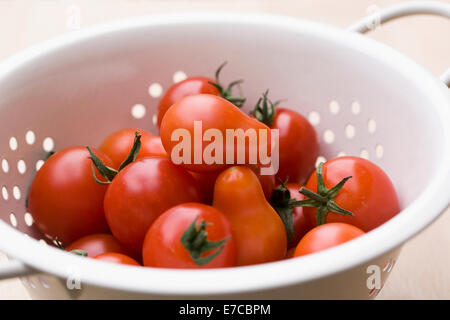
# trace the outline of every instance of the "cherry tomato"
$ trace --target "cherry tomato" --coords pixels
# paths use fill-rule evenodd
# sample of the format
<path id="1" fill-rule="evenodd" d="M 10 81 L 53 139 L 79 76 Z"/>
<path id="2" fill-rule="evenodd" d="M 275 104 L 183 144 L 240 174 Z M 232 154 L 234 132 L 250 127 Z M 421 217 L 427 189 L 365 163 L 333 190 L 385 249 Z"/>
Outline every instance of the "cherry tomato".
<path id="1" fill-rule="evenodd" d="M 100 145 L 99 149 L 110 157 L 114 164 L 116 170 L 127 157 L 133 145 L 136 131 L 141 135 L 141 147 L 137 157 L 138 159 L 150 156 L 167 156 L 159 136 L 154 136 L 144 130 L 135 128 L 129 128 L 127 129 L 122 129 L 115 132 L 108 136 Z"/>
<path id="2" fill-rule="evenodd" d="M 95 256 L 94 259 L 99 260 L 106 262 L 115 263 L 120 264 L 137 266 L 141 266 L 137 261 L 130 257 L 126 255 L 119 253 L 112 252 L 108 252 Z"/>
<path id="3" fill-rule="evenodd" d="M 140 254 L 142 249 L 142 244 L 147 230 L 157 217 L 169 208 L 182 203 L 191 202 L 202 202 L 202 197 L 193 177 L 182 168 L 171 163 L 168 158 L 158 157 L 149 157 L 135 161 L 127 166 L 116 175 L 110 184 L 105 196 L 104 205 L 106 218 L 111 231 L 121 244 L 135 253 Z"/>
<path id="4" fill-rule="evenodd" d="M 201 94 L 205 94 L 220 95 L 218 88 L 217 88 L 209 82 L 215 83 L 214 80 L 206 77 L 202 77 L 191 77 L 177 83 L 171 86 L 161 99 L 158 106 L 157 113 L 157 123 L 158 127 L 160 127 L 164 116 L 167 110 L 176 102 L 185 97 L 190 95 Z"/>
<path id="5" fill-rule="evenodd" d="M 217 96 L 205 94 L 187 96 L 175 103 L 166 113 L 161 125 L 161 138 L 165 149 L 173 161 L 190 171 L 203 172 L 222 170 L 237 162 L 238 147 L 245 157 L 242 164 L 250 164 L 254 159 L 255 165 L 263 162 L 260 153 L 270 156 L 271 146 L 271 131 L 266 125 L 247 115 L 229 101 Z M 238 128 L 243 135 L 249 128 L 256 138 L 253 142 L 257 145 L 251 145 L 248 138 L 241 146 L 236 138 L 228 139 L 230 144 L 227 149 L 226 130 L 232 130 L 236 133 Z M 202 138 L 207 131 L 216 133 L 219 137 L 212 136 L 210 141 L 196 142 L 197 137 Z M 212 163 L 208 164 L 206 155 L 214 155 Z M 171 136 L 176 133 L 181 135 L 178 140 Z M 265 141 L 259 137 L 262 132 L 266 135 Z M 220 151 L 211 147 L 216 145 L 220 147 Z M 179 161 L 173 157 L 178 155 Z M 268 152 L 261 152 L 264 148 Z M 196 156 L 200 162 L 196 163 Z M 187 146 L 185 149 L 179 146 Z"/>
<path id="6" fill-rule="evenodd" d="M 278 129 L 279 139 L 279 169 L 276 175 L 278 180 L 285 181 L 289 178 L 289 182 L 304 183 L 314 169 L 315 162 L 319 154 L 319 147 L 318 138 L 314 128 L 305 117 L 295 111 L 288 109 L 276 107 L 279 102 L 273 103 L 267 98 L 267 91 L 258 102 L 252 114 L 260 121 L 266 124 L 272 129 Z M 266 108 L 263 107 L 266 103 Z"/>
<path id="7" fill-rule="evenodd" d="M 157 111 L 157 126 L 160 127 L 164 116 L 168 109 L 175 103 L 187 96 L 201 94 L 209 94 L 219 96 L 227 100 L 241 108 L 246 99 L 242 97 L 234 97 L 232 93 L 233 87 L 241 83 L 241 80 L 231 82 L 227 87 L 221 85 L 219 78 L 221 71 L 226 64 L 226 61 L 216 70 L 215 79 L 210 79 L 212 78 L 198 76 L 194 77 L 190 77 L 171 86 L 161 99 Z"/>
<path id="8" fill-rule="evenodd" d="M 186 203 L 171 208 L 157 218 L 148 231 L 144 241 L 143 250 L 143 256 L 144 266 L 171 268 L 213 268 L 234 266 L 236 261 L 236 251 L 232 234 L 231 224 L 221 212 L 210 206 L 197 203 Z"/>
<path id="9" fill-rule="evenodd" d="M 330 202 L 323 203 L 320 207 L 324 208 L 322 216 L 323 222 L 327 223 L 332 222 L 341 222 L 351 224 L 367 232 L 381 225 L 396 215 L 400 210 L 397 194 L 391 181 L 384 171 L 379 167 L 368 160 L 362 158 L 346 156 L 333 159 L 324 163 L 322 168 L 323 172 L 322 174 L 325 187 L 329 189 L 337 185 L 344 178 L 349 177 L 336 196 L 330 197 L 338 206 L 352 213 L 353 216 L 345 215 L 333 212 L 329 212 L 326 207 Z M 317 225 L 316 216 L 317 209 L 313 207 L 304 207 L 305 216 L 313 225 Z M 317 172 L 313 172 L 305 188 L 317 193 Z"/>
<path id="10" fill-rule="evenodd" d="M 77 240 L 71 244 L 65 249 L 68 251 L 81 250 L 87 253 L 88 257 L 94 257 L 104 253 L 110 252 L 121 253 L 126 255 L 130 255 L 129 251 L 124 248 L 111 234 L 93 234 L 81 238 Z"/>
<path id="11" fill-rule="evenodd" d="M 354 239 L 366 233 L 355 226 L 343 223 L 328 223 L 314 228 L 305 235 L 300 241 L 296 248 L 294 256 L 296 257 L 306 255 L 333 247 Z"/>
<path id="12" fill-rule="evenodd" d="M 234 237 L 237 249 L 237 265 L 249 265 L 273 261 L 283 259 L 286 253 L 287 241 L 285 228 L 282 221 L 276 212 L 267 201 L 257 177 L 253 171 L 247 167 L 241 166 L 237 167 L 231 167 L 220 174 L 216 181 L 214 192 L 213 206 L 218 209 L 228 218 L 232 225 Z"/>
<path id="13" fill-rule="evenodd" d="M 90 155 L 86 147 L 70 147 L 53 154 L 44 164 L 37 173 L 29 189 L 28 208 L 38 228 L 44 233 L 66 244 L 87 235 L 97 233 L 104 233 L 109 230 L 105 220 L 103 206 L 103 201 L 107 186 L 96 183 L 93 178 Z M 111 166 L 112 162 L 107 155 L 97 150 L 92 151 L 107 165 Z"/>

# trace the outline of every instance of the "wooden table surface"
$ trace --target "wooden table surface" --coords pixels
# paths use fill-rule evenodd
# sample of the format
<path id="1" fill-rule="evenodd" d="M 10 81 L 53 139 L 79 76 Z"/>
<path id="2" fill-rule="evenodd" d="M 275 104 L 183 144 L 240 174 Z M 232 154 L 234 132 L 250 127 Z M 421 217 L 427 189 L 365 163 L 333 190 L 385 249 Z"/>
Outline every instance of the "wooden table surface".
<path id="1" fill-rule="evenodd" d="M 83 28 L 96 24 L 122 18 L 161 12 L 209 10 L 227 10 L 251 12 L 266 12 L 294 16 L 330 24 L 344 28 L 365 15 L 368 11 L 404 1 L 380 0 L 200 0 L 46 0 L 0 0 L 0 60 L 5 58 L 31 45 L 63 33 L 70 32 L 79 27 Z M 434 224 L 406 244 L 389 279 L 378 298 L 387 299 L 450 299 L 450 254 L 450 210 L 447 210 Z M 417 16 L 402 19 L 388 24 L 376 30 L 368 36 L 383 42 L 406 54 L 438 75 L 450 66 L 450 21 L 439 17 Z M 0 299 L 30 299 L 20 280 L 14 279 L 0 282 Z M 5 262 L 6 258 L 0 254 L 0 264 Z M 76 12 L 81 13 L 77 20 Z"/>

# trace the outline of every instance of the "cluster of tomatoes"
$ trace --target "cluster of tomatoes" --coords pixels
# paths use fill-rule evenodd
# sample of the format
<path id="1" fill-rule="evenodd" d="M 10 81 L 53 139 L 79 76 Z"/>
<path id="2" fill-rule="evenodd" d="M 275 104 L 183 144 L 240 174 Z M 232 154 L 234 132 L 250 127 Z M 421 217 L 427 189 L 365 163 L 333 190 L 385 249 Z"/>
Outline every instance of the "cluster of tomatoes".
<path id="1" fill-rule="evenodd" d="M 158 109 L 158 124 L 161 136 L 154 136 L 144 130 L 134 128 L 118 130 L 107 137 L 98 148 L 75 146 L 58 151 L 49 157 L 36 175 L 29 189 L 28 208 L 38 228 L 67 251 L 96 259 L 118 263 L 169 268 L 214 268 L 258 264 L 308 254 L 335 246 L 359 236 L 381 225 L 400 211 L 397 196 L 389 177 L 380 168 L 368 160 L 356 157 L 338 157 L 315 167 L 319 146 L 315 130 L 303 116 L 295 111 L 279 107 L 280 102 L 272 102 L 265 92 L 251 113 L 247 114 L 240 109 L 246 99 L 233 96 L 232 91 L 241 81 L 236 81 L 225 87 L 219 83 L 220 67 L 215 78 L 191 77 L 172 86 L 161 99 Z M 270 137 L 271 129 L 278 129 L 279 171 L 272 175 L 262 175 L 259 164 L 231 165 L 227 163 L 174 163 L 170 156 L 176 147 L 171 135 L 176 128 L 193 133 L 195 121 L 201 121 L 204 129 L 214 129 L 224 132 L 228 129 L 265 129 Z M 192 144 L 191 156 L 200 151 Z M 222 145 L 222 150 L 228 150 L 226 145 Z"/>

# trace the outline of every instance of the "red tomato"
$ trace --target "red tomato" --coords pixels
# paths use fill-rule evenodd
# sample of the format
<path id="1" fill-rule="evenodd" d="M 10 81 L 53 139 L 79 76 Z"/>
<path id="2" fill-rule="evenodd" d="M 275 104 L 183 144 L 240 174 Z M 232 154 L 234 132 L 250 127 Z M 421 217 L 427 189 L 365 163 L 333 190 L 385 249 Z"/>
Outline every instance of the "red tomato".
<path id="1" fill-rule="evenodd" d="M 395 189 L 391 181 L 384 171 L 376 165 L 368 160 L 362 158 L 349 156 L 347 157 L 341 157 L 328 161 L 323 164 L 323 180 L 326 188 L 331 188 L 338 184 L 341 180 L 347 177 L 351 177 L 343 186 L 336 196 L 330 196 L 328 202 L 334 198 L 334 202 L 341 208 L 351 212 L 353 216 L 338 214 L 340 213 L 330 212 L 326 209 L 327 203 L 323 203 L 324 213 L 324 222 L 341 222 L 351 224 L 367 232 L 381 225 L 396 215 L 400 210 L 398 199 Z M 305 217 L 314 225 L 317 225 L 316 216 L 316 208 L 304 207 Z M 315 171 L 311 176 L 305 188 L 317 193 L 317 174 Z"/>
<path id="2" fill-rule="evenodd" d="M 129 128 L 127 129 L 122 129 L 115 132 L 108 136 L 100 145 L 99 149 L 110 157 L 114 164 L 113 168 L 117 169 L 127 157 L 133 145 L 135 137 L 135 133 L 138 132 L 141 136 L 141 148 L 138 154 L 137 159 L 152 156 L 165 156 L 167 155 L 163 147 L 159 136 L 153 136 L 145 130 L 134 128 Z"/>
<path id="3" fill-rule="evenodd" d="M 242 97 L 234 97 L 232 93 L 232 88 L 242 82 L 241 80 L 231 82 L 227 87 L 221 85 L 219 78 L 220 73 L 222 69 L 226 64 L 225 61 L 217 70 L 215 74 L 215 80 L 205 77 L 190 77 L 171 86 L 167 92 L 164 95 L 160 101 L 157 112 L 157 126 L 160 127 L 164 116 L 167 111 L 173 104 L 186 97 L 191 95 L 204 94 L 209 94 L 219 96 L 227 100 L 241 108 L 246 99 Z"/>
<path id="4" fill-rule="evenodd" d="M 170 268 L 213 268 L 234 266 L 236 261 L 236 251 L 232 235 L 231 224 L 220 211 L 210 206 L 197 203 L 186 203 L 171 208 L 157 218 L 148 231 L 144 241 L 143 250 L 143 256 L 144 266 Z M 208 249 L 214 246 L 215 241 L 215 249 Z"/>
<path id="5" fill-rule="evenodd" d="M 354 239 L 366 233 L 355 226 L 343 223 L 328 223 L 323 225 L 316 227 L 307 233 L 300 241 L 296 248 L 294 256 L 296 257 L 306 255 L 333 247 Z"/>
<path id="6" fill-rule="evenodd" d="M 314 128 L 304 116 L 292 110 L 283 108 L 274 108 L 279 102 L 273 103 L 267 98 L 267 91 L 259 101 L 252 114 L 260 121 L 266 124 L 272 129 L 278 129 L 279 137 L 279 169 L 276 175 L 277 179 L 284 181 L 289 178 L 290 182 L 304 183 L 314 169 L 315 162 L 319 154 L 319 145 L 317 135 Z M 261 103 L 267 103 L 267 108 L 262 108 Z"/>
<path id="7" fill-rule="evenodd" d="M 319 154 L 319 147 L 317 135 L 314 129 L 307 119 L 298 113 L 292 110 L 281 108 L 277 108 L 274 120 L 270 129 L 279 129 L 279 170 L 276 177 L 284 182 L 288 177 L 291 182 L 304 183 L 314 169 L 315 162 Z"/>
<path id="8" fill-rule="evenodd" d="M 44 164 L 37 173 L 29 189 L 28 208 L 38 228 L 44 233 L 66 244 L 87 235 L 97 233 L 104 233 L 109 230 L 105 220 L 103 206 L 103 201 L 107 186 L 96 183 L 92 173 L 92 164 L 88 150 L 84 147 L 70 147 L 53 154 Z M 101 151 L 93 150 L 96 155 L 107 165 L 112 166 L 111 159 Z M 100 177 L 98 171 L 96 176 Z"/>
<path id="9" fill-rule="evenodd" d="M 92 234 L 79 239 L 74 242 L 67 247 L 65 251 L 82 250 L 87 253 L 88 257 L 94 257 L 101 254 L 109 252 L 121 253 L 127 255 L 131 254 L 110 234 Z"/>
<path id="10" fill-rule="evenodd" d="M 106 262 L 115 263 L 120 264 L 137 266 L 141 266 L 137 261 L 130 257 L 120 253 L 110 252 L 106 253 L 105 253 L 95 256 L 94 259 L 99 260 Z"/>
<path id="11" fill-rule="evenodd" d="M 165 149 L 173 161 L 191 171 L 202 172 L 209 172 L 222 170 L 237 162 L 237 151 L 238 147 L 244 151 L 245 158 L 243 164 L 250 164 L 254 160 L 259 165 L 262 161 L 259 154 L 263 146 L 270 157 L 271 143 L 271 133 L 268 127 L 255 119 L 248 116 L 237 107 L 223 98 L 212 95 L 202 94 L 185 97 L 174 104 L 166 113 L 161 125 L 161 138 Z M 256 138 L 253 142 L 257 145 L 250 145 L 249 139 L 245 139 L 245 143 L 238 145 L 238 139 L 229 140 L 231 146 L 226 143 L 227 130 L 237 130 L 238 128 L 243 135 L 248 129 L 255 134 Z M 196 137 L 199 132 L 201 138 L 209 129 L 222 137 L 216 139 L 213 135 L 211 141 L 205 141 L 197 147 Z M 207 164 L 204 154 L 215 154 L 214 163 Z M 222 152 L 215 153 L 211 145 L 219 145 Z M 266 141 L 259 139 L 261 131 L 266 134 Z M 182 133 L 178 140 L 171 136 L 175 133 Z M 174 158 L 174 154 L 183 160 L 179 162 Z M 194 129 L 196 124 L 201 126 L 200 131 Z M 195 157 L 199 157 L 200 163 L 196 163 Z M 250 159 L 250 155 L 255 155 L 255 159 Z M 184 149 L 179 147 L 181 145 L 188 146 Z M 234 159 L 231 153 L 233 149 Z M 226 162 L 227 158 L 232 159 Z"/>
<path id="12" fill-rule="evenodd" d="M 296 246 L 300 240 L 308 231 L 312 229 L 313 225 L 305 218 L 304 211 L 304 207 L 294 207 L 292 211 L 293 226 L 294 230 L 295 237 L 293 242 L 290 246 Z M 299 191 L 302 186 L 301 184 L 293 183 L 289 183 L 285 185 L 289 191 L 292 198 L 298 201 L 304 200 L 305 196 L 299 193 Z"/>
<path id="13" fill-rule="evenodd" d="M 215 183 L 214 193 L 213 206 L 219 210 L 228 218 L 232 225 L 234 237 L 237 249 L 237 265 L 248 265 L 274 261 L 282 259 L 286 253 L 287 241 L 285 228 L 282 221 L 276 212 L 267 201 L 257 177 L 252 170 L 247 167 L 241 166 L 237 167 L 231 167 L 220 174 Z"/>
<path id="14" fill-rule="evenodd" d="M 191 202 L 202 202 L 202 197 L 193 177 L 182 168 L 171 163 L 168 158 L 158 157 L 148 157 L 131 163 L 116 175 L 109 186 L 105 197 L 104 204 L 106 219 L 113 235 L 127 248 L 137 254 L 141 253 L 143 240 L 148 229 L 157 217 L 169 208 L 182 203 Z"/>
<path id="15" fill-rule="evenodd" d="M 186 79 L 171 86 L 161 99 L 158 106 L 157 113 L 157 123 L 158 127 L 160 127 L 164 116 L 166 112 L 174 103 L 187 96 L 198 94 L 205 94 L 220 95 L 218 88 L 217 88 L 209 82 L 215 82 L 214 80 L 206 77 L 191 77 Z"/>

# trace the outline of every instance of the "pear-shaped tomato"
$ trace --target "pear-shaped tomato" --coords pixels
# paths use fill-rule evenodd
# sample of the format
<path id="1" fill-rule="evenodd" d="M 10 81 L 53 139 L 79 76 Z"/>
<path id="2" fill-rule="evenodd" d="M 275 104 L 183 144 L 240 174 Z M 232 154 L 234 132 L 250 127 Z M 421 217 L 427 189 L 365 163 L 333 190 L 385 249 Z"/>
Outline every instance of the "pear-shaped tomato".
<path id="1" fill-rule="evenodd" d="M 277 213 L 266 200 L 260 183 L 257 177 L 253 171 L 247 167 L 241 166 L 236 166 L 228 169 L 221 173 L 215 182 L 213 205 L 223 213 L 231 223 L 233 230 L 233 234 L 237 249 L 237 265 L 249 265 L 279 260 L 284 258 L 287 250 L 287 239 L 284 225 Z"/>
<path id="2" fill-rule="evenodd" d="M 254 164 L 265 165 L 270 161 L 269 157 L 271 152 L 271 132 L 267 126 L 246 114 L 230 102 L 218 96 L 206 94 L 199 94 L 186 97 L 180 100 L 168 109 L 162 121 L 160 132 L 163 145 L 172 161 L 191 171 L 201 172 L 222 170 L 232 165 L 241 164 Z"/>

